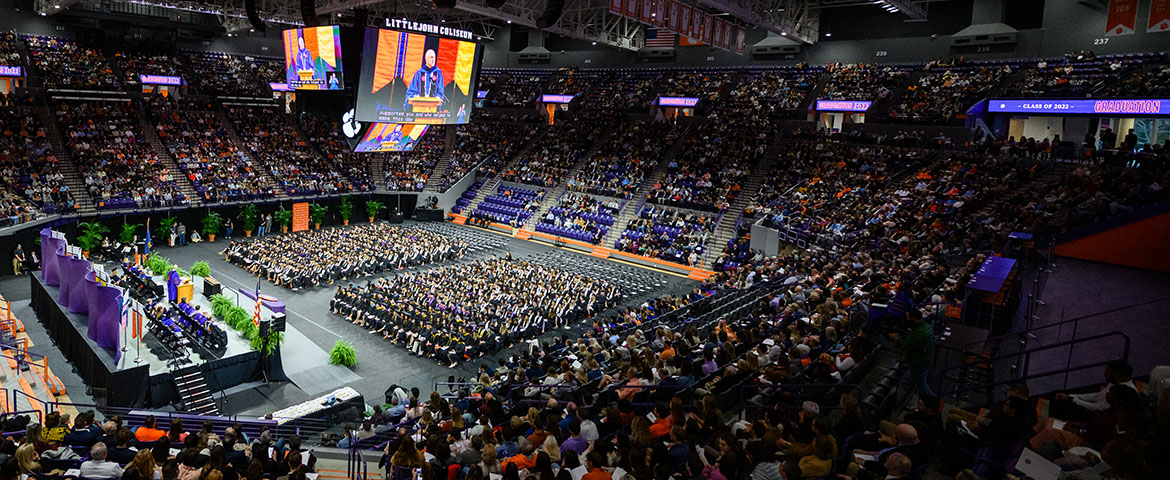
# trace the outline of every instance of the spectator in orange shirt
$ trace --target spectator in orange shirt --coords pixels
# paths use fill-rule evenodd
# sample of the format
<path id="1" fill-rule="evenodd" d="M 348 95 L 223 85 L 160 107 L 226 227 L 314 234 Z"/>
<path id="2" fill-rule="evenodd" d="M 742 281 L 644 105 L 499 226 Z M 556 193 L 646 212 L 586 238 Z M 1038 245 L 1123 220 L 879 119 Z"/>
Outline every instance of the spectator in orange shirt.
<path id="1" fill-rule="evenodd" d="M 135 432 L 135 437 L 139 442 L 148 443 L 152 443 L 167 434 L 164 431 L 156 428 L 157 421 L 155 417 L 151 415 L 145 418 L 143 426 L 138 428 Z"/>
<path id="2" fill-rule="evenodd" d="M 605 469 L 606 465 L 606 460 L 604 455 L 597 451 L 592 451 L 587 456 L 587 460 L 589 472 L 582 476 L 581 480 L 613 480 L 612 475 Z"/>
<path id="3" fill-rule="evenodd" d="M 655 405 L 655 410 L 656 421 L 650 425 L 649 429 L 652 438 L 658 439 L 669 435 L 672 425 L 669 407 L 665 404 L 659 403 Z"/>
<path id="4" fill-rule="evenodd" d="M 536 465 L 533 445 L 524 437 L 520 437 L 520 446 L 521 452 L 505 460 L 501 465 L 501 469 L 507 470 L 510 464 L 514 464 L 520 470 L 532 468 Z"/>
<path id="5" fill-rule="evenodd" d="M 660 359 L 664 361 L 675 356 L 676 352 L 670 340 L 664 340 L 664 347 L 660 355 Z"/>

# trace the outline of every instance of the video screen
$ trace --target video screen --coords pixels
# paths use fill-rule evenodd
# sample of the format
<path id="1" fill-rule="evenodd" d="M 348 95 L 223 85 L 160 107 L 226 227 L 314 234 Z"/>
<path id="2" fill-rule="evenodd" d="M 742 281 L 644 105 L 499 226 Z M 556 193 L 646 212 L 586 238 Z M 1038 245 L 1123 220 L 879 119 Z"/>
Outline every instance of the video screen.
<path id="1" fill-rule="evenodd" d="M 342 90 L 344 86 L 343 71 L 341 61 L 341 39 L 339 26 L 323 26 L 314 28 L 292 29 L 283 31 L 286 72 L 286 83 L 290 88 L 305 90 Z"/>
<path id="2" fill-rule="evenodd" d="M 396 123 L 463 124 L 469 121 L 474 105 L 476 93 L 474 85 L 480 62 L 481 47 L 473 42 L 417 33 L 409 33 L 392 30 L 368 28 L 364 42 L 362 66 L 357 95 L 357 120 L 367 122 Z"/>
<path id="3" fill-rule="evenodd" d="M 406 152 L 412 150 L 428 129 L 428 125 L 412 124 L 380 123 L 375 123 L 370 126 L 354 149 L 355 152 Z"/>

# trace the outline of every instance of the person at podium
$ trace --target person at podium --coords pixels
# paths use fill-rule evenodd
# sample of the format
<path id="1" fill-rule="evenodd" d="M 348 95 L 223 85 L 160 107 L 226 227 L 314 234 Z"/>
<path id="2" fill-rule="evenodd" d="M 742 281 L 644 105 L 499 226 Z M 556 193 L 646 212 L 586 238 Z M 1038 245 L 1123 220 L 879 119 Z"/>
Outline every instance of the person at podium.
<path id="1" fill-rule="evenodd" d="M 444 91 L 445 83 L 443 73 L 436 65 L 437 55 L 435 49 L 428 49 L 424 55 L 424 65 L 416 71 L 406 91 L 404 106 L 405 111 L 412 111 L 411 99 L 418 97 L 431 97 L 439 99 L 443 103 L 447 102 Z"/>
<path id="2" fill-rule="evenodd" d="M 294 67 L 296 71 L 316 71 L 316 66 L 311 53 L 305 46 L 305 41 L 303 36 L 298 36 L 298 50 L 295 59 Z"/>

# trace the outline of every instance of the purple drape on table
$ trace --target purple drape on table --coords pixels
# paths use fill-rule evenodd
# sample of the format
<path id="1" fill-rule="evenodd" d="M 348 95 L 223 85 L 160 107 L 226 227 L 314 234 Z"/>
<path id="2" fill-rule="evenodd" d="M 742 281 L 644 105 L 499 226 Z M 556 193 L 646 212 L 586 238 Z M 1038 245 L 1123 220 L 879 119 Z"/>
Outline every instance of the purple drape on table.
<path id="1" fill-rule="evenodd" d="M 89 311 L 89 320 L 87 332 L 87 336 L 95 341 L 100 346 L 104 348 L 111 348 L 115 350 L 115 361 L 117 362 L 121 355 L 120 346 L 121 306 L 121 291 L 115 288 L 102 285 L 94 280 L 94 273 L 90 272 L 85 278 L 84 283 L 86 287 Z"/>
<path id="2" fill-rule="evenodd" d="M 60 271 L 57 252 L 64 253 L 64 240 L 52 238 L 50 233 L 52 229 L 46 228 L 40 232 L 41 240 L 42 279 L 46 285 L 55 286 L 60 286 Z"/>
<path id="3" fill-rule="evenodd" d="M 88 260 L 71 257 L 61 258 L 63 269 L 61 292 L 59 302 L 68 308 L 70 312 L 83 314 L 89 312 L 88 292 L 86 285 L 86 275 L 92 272 L 92 265 Z"/>

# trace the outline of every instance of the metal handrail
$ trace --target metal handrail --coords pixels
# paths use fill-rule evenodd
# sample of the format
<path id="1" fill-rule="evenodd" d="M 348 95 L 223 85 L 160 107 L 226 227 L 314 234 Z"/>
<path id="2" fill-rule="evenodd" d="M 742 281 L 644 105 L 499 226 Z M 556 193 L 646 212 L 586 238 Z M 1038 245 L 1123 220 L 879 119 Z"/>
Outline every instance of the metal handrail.
<path id="1" fill-rule="evenodd" d="M 1124 339 L 1124 345 L 1122 359 L 1128 359 L 1130 348 L 1131 338 L 1126 334 L 1119 331 L 1111 331 L 1083 338 L 1067 340 L 1052 344 L 1027 349 L 1019 352 L 1006 354 L 991 358 L 981 359 L 981 362 L 993 363 L 996 361 L 1020 356 L 1021 355 L 1029 355 L 1040 351 L 1052 349 L 1098 339 L 1115 336 L 1122 336 Z M 959 365 L 947 367 L 939 372 L 943 373 L 957 369 L 963 368 L 967 365 Z"/>

